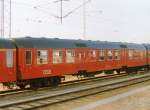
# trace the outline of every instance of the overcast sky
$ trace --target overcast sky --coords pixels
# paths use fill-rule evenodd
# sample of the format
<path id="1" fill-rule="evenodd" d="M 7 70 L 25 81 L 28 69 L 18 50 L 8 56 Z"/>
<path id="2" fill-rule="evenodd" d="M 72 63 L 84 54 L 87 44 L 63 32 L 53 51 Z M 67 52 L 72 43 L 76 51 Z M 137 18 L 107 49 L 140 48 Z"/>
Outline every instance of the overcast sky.
<path id="1" fill-rule="evenodd" d="M 12 0 L 12 33 L 13 37 L 31 36 L 38 37 L 49 37 L 53 38 L 53 37 L 73 39 L 87 39 L 92 40 L 111 41 L 134 42 L 142 43 L 145 42 L 150 43 L 150 0 L 91 0 L 91 2 L 87 3 L 86 6 L 86 38 L 83 37 L 83 9 L 82 7 L 78 9 L 67 17 L 63 19 L 63 23 L 61 25 L 60 20 L 56 17 L 60 16 L 60 3 L 55 0 Z M 83 0 L 70 0 L 63 2 L 63 15 L 65 15 L 69 12 L 80 6 L 83 2 Z M 5 0 L 6 8 L 8 4 L 8 0 Z M 8 34 L 6 31 L 5 33 L 7 36 Z M 7 31 L 7 26 L 5 26 L 5 27 Z"/>

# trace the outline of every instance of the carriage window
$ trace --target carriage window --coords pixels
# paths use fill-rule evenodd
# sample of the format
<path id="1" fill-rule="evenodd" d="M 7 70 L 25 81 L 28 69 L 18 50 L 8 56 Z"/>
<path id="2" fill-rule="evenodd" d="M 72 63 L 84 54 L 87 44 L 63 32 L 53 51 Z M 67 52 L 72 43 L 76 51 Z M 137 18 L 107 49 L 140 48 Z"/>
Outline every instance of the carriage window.
<path id="1" fill-rule="evenodd" d="M 96 57 L 96 50 L 92 50 L 91 52 L 91 56 L 94 57 Z"/>
<path id="2" fill-rule="evenodd" d="M 6 53 L 6 61 L 7 67 L 13 67 L 13 50 L 7 50 Z"/>
<path id="3" fill-rule="evenodd" d="M 138 50 L 134 50 L 133 55 L 134 60 L 135 59 L 139 59 L 140 55 L 140 51 Z"/>
<path id="4" fill-rule="evenodd" d="M 105 58 L 105 54 L 104 50 L 100 50 L 99 53 L 99 61 L 103 61 Z"/>
<path id="5" fill-rule="evenodd" d="M 66 51 L 66 63 L 74 63 L 75 61 L 75 50 L 72 50 L 70 49 Z"/>
<path id="6" fill-rule="evenodd" d="M 112 60 L 113 56 L 113 54 L 112 50 L 108 50 L 107 54 L 108 58 L 108 60 Z"/>
<path id="7" fill-rule="evenodd" d="M 119 50 L 115 50 L 114 53 L 115 57 L 114 55 L 114 59 L 119 60 L 120 60 L 120 51 Z"/>
<path id="8" fill-rule="evenodd" d="M 148 57 L 150 57 L 150 49 L 148 52 Z"/>
<path id="9" fill-rule="evenodd" d="M 31 65 L 32 63 L 32 52 L 30 51 L 26 51 L 26 63 L 27 65 Z"/>
<path id="10" fill-rule="evenodd" d="M 63 58 L 63 54 L 62 50 L 56 49 L 54 49 L 53 52 L 53 63 L 55 64 L 62 63 Z"/>
<path id="11" fill-rule="evenodd" d="M 145 51 L 140 51 L 140 58 L 143 59 L 145 54 Z"/>
<path id="12" fill-rule="evenodd" d="M 48 62 L 48 54 L 47 50 L 38 50 L 37 53 L 37 64 L 47 64 Z"/>
<path id="13" fill-rule="evenodd" d="M 81 62 L 82 58 L 82 53 L 80 53 L 78 54 L 79 62 Z"/>
<path id="14" fill-rule="evenodd" d="M 129 59 L 133 59 L 133 50 L 129 50 L 128 53 L 128 55 Z"/>

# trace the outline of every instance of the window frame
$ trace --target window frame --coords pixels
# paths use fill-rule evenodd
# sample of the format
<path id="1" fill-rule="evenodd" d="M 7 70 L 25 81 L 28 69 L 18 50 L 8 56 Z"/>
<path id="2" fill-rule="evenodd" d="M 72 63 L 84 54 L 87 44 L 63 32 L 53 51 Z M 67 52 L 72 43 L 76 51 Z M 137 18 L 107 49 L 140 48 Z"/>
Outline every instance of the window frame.
<path id="1" fill-rule="evenodd" d="M 113 55 L 114 57 L 113 53 L 113 49 L 107 49 L 107 59 L 108 61 L 112 61 L 113 59 Z M 112 55 L 110 60 L 109 56 L 110 57 L 108 54 L 108 53 L 110 50 Z"/>
<path id="2" fill-rule="evenodd" d="M 115 49 L 114 52 L 114 60 L 121 60 L 121 53 L 120 49 Z M 118 54 L 118 56 L 116 56 L 116 51 Z"/>
<path id="3" fill-rule="evenodd" d="M 128 58 L 129 60 L 133 60 L 134 58 L 134 49 L 128 49 Z M 132 56 L 130 56 L 130 52 L 132 52 Z"/>
<path id="4" fill-rule="evenodd" d="M 49 54 L 49 51 L 46 49 L 38 49 L 36 52 L 36 57 L 37 55 L 36 60 L 36 64 L 39 65 L 47 65 L 49 62 L 49 56 L 48 58 Z M 46 63 L 38 63 L 38 52 L 41 51 L 46 51 L 47 55 L 47 58 Z"/>
<path id="5" fill-rule="evenodd" d="M 6 67 L 9 68 L 13 68 L 14 64 L 14 51 L 11 49 L 7 49 L 6 52 Z M 7 62 L 10 62 L 8 59 L 8 57 L 11 58 L 11 63 L 11 64 Z M 9 55 L 10 55 L 10 54 L 8 54 L 9 51 L 10 53 L 11 51 L 11 57 L 7 55 Z"/>
<path id="6" fill-rule="evenodd" d="M 93 50 L 90 50 L 90 56 L 94 58 L 98 57 L 97 56 L 97 51 L 95 49 L 91 49 Z"/>
<path id="7" fill-rule="evenodd" d="M 52 64 L 62 64 L 63 62 L 63 55 L 64 57 L 63 53 L 63 49 L 52 49 Z M 54 58 L 54 55 L 54 50 L 55 52 L 58 51 L 59 52 L 59 56 L 57 56 L 58 57 L 61 57 L 61 62 L 54 62 L 54 59 L 55 57 L 56 59 L 56 55 Z M 61 56 L 60 56 L 60 52 L 61 52 Z"/>
<path id="8" fill-rule="evenodd" d="M 145 51 L 144 50 L 140 50 L 140 59 L 144 59 L 145 53 Z"/>
<path id="9" fill-rule="evenodd" d="M 78 59 L 80 63 L 82 60 L 82 52 L 78 52 Z"/>
<path id="10" fill-rule="evenodd" d="M 65 53 L 66 55 L 65 62 L 68 64 L 74 64 L 75 63 L 76 53 L 75 49 L 66 49 Z M 73 61 L 71 62 L 67 62 L 67 57 L 72 57 L 73 59 Z M 67 52 L 70 51 L 71 51 L 71 56 L 67 56 Z M 73 51 L 73 55 L 72 53 Z"/>
<path id="11" fill-rule="evenodd" d="M 100 49 L 99 52 L 99 61 L 105 61 L 105 49 Z M 101 56 L 102 54 L 103 52 L 103 56 Z M 100 58 L 103 57 L 103 59 Z"/>
<path id="12" fill-rule="evenodd" d="M 28 65 L 32 65 L 32 60 L 33 62 L 32 55 L 32 50 L 27 50 L 26 49 L 25 54 L 25 64 Z M 26 58 L 26 54 L 27 56 L 26 52 L 28 51 L 29 52 L 31 52 L 31 64 L 27 64 L 26 60 L 27 62 Z"/>
<path id="13" fill-rule="evenodd" d="M 133 54 L 133 59 L 140 59 L 140 50 L 136 49 L 134 49 Z"/>

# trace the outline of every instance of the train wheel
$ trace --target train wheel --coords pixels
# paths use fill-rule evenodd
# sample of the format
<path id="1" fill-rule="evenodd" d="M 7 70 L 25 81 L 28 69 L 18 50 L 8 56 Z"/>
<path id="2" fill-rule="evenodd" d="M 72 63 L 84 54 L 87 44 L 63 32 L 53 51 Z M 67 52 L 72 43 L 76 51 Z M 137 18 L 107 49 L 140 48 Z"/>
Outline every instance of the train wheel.
<path id="1" fill-rule="evenodd" d="M 129 69 L 129 67 L 126 71 L 127 74 L 132 76 L 133 75 L 137 74 L 137 71 L 133 69 Z"/>
<path id="2" fill-rule="evenodd" d="M 130 75 L 130 74 L 134 72 L 132 70 L 127 68 L 125 71 L 126 73 Z"/>
<path id="3" fill-rule="evenodd" d="M 26 85 L 23 84 L 19 84 L 21 85 L 18 85 L 20 89 L 25 89 Z"/>
<path id="4" fill-rule="evenodd" d="M 35 89 L 35 90 L 39 88 L 40 86 L 39 82 L 37 81 L 31 81 L 30 86 L 30 88 Z"/>
<path id="5" fill-rule="evenodd" d="M 50 80 L 51 85 L 54 86 L 58 86 L 61 82 L 61 78 L 59 77 L 52 77 Z"/>
<path id="6" fill-rule="evenodd" d="M 107 70 L 109 71 L 105 71 L 105 74 L 113 74 L 115 72 L 111 70 Z"/>
<path id="7" fill-rule="evenodd" d="M 120 74 L 120 70 L 116 70 L 117 74 Z"/>
<path id="8" fill-rule="evenodd" d="M 49 80 L 43 80 L 41 83 L 42 88 L 43 87 L 46 87 L 50 85 L 48 81 Z"/>

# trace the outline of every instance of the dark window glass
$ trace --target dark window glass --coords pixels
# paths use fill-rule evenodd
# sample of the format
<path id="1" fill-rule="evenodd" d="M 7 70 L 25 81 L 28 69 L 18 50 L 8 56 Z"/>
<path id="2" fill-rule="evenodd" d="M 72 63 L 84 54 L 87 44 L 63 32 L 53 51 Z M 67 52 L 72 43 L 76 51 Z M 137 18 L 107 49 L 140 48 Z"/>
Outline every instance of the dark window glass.
<path id="1" fill-rule="evenodd" d="M 32 55 L 31 51 L 26 51 L 26 64 L 29 65 L 32 63 Z"/>

